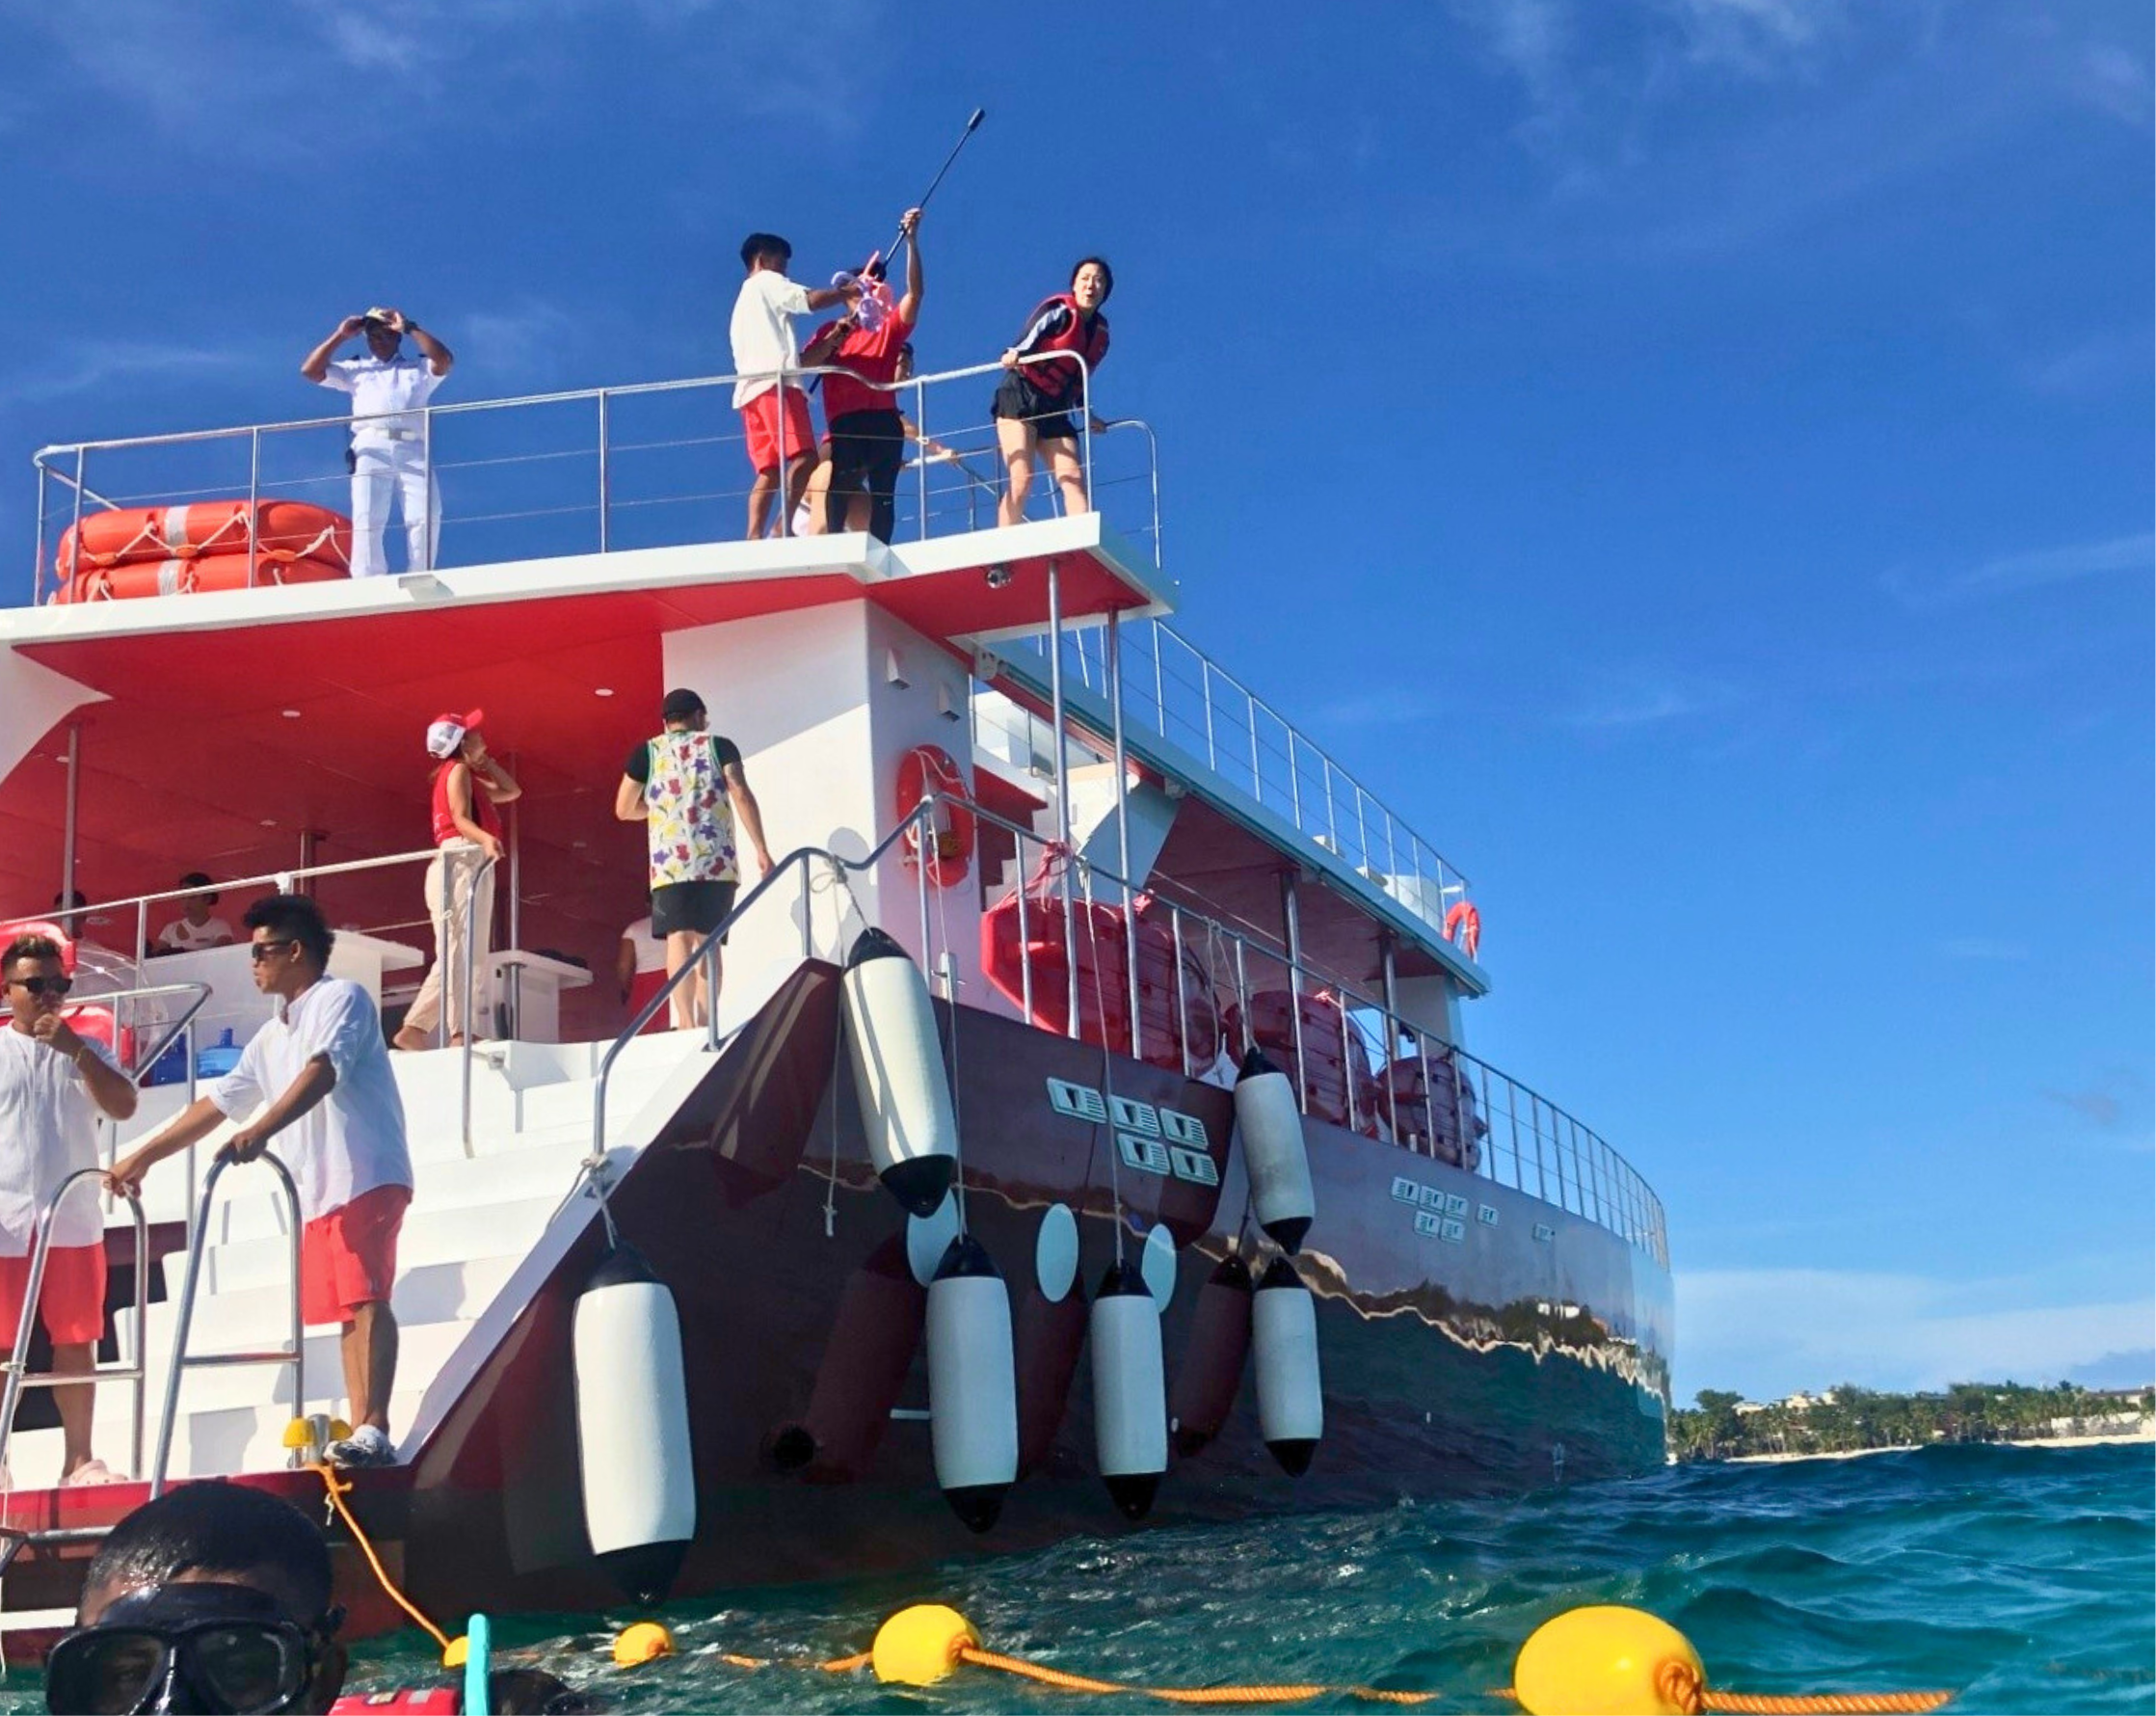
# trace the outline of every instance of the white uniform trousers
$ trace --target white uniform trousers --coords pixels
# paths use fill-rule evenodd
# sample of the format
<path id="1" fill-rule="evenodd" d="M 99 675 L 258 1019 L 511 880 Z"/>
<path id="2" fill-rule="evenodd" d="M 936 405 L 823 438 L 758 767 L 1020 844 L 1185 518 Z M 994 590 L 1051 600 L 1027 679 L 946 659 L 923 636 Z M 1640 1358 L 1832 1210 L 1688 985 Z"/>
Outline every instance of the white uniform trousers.
<path id="1" fill-rule="evenodd" d="M 435 563 L 440 525 L 439 491 L 427 468 L 425 443 L 419 439 L 370 439 L 355 442 L 352 482 L 353 547 L 351 572 L 354 577 L 386 575 L 389 571 L 385 549 L 393 491 L 400 494 L 408 545 L 407 571 L 430 570 Z"/>

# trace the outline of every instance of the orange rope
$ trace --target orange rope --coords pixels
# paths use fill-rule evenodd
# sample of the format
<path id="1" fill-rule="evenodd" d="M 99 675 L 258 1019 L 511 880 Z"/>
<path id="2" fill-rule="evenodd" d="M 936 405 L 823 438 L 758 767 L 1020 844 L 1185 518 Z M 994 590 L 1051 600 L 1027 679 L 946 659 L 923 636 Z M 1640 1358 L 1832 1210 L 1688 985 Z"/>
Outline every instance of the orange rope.
<path id="1" fill-rule="evenodd" d="M 450 1649 L 451 1639 L 407 1597 L 389 1577 L 371 1542 L 345 1502 L 344 1495 L 352 1488 L 348 1481 L 340 1482 L 333 1468 L 326 1464 L 312 1463 L 307 1467 L 322 1477 L 330 1500 L 357 1542 L 383 1589 L 401 1609 L 435 1639 L 445 1653 Z"/>
<path id="2" fill-rule="evenodd" d="M 1727 1712 L 1737 1716 L 1890 1716 L 1896 1712 L 1933 1712 L 1955 1696 L 1950 1691 L 1921 1691 L 1868 1694 L 1760 1695 L 1709 1690 L 1687 1662 L 1673 1661 L 1662 1665 L 1656 1688 L 1671 1703 L 1690 1712 Z"/>
<path id="3" fill-rule="evenodd" d="M 1938 1709 L 1956 1696 L 1950 1691 L 1922 1691 L 1857 1694 L 1797 1696 L 1750 1695 L 1711 1691 L 1703 1692 L 1705 1711 L 1750 1713 L 1754 1716 L 1809 1716 L 1813 1713 L 1823 1713 L 1827 1716 L 1866 1716 L 1870 1713 L 1927 1712 Z"/>
<path id="4" fill-rule="evenodd" d="M 1397 1691 L 1358 1686 L 1343 1688 L 1320 1684 L 1265 1684 L 1186 1689 L 1137 1686 L 1087 1677 L 971 1647 L 961 1647 L 957 1659 L 975 1666 L 995 1669 L 1064 1690 L 1110 1695 L 1136 1693 L 1173 1703 L 1187 1704 L 1243 1704 L 1298 1701 L 1342 1691 L 1358 1699 L 1402 1704 L 1419 1704 L 1442 1696 L 1435 1692 Z"/>

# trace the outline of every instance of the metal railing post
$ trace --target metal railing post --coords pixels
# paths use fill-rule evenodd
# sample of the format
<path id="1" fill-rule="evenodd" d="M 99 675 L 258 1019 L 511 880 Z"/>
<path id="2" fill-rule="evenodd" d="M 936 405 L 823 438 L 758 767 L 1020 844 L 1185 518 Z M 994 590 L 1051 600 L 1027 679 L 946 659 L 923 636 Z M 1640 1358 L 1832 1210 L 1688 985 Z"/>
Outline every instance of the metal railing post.
<path id="1" fill-rule="evenodd" d="M 1201 692 L 1204 708 L 1208 765 L 1217 771 L 1217 762 L 1214 732 L 1214 717 L 1211 686 L 1211 666 L 1209 659 L 1201 655 Z"/>
<path id="2" fill-rule="evenodd" d="M 609 464 L 609 402 L 607 390 L 602 389 L 597 393 L 598 461 L 598 527 L 599 552 L 609 552 L 610 474 Z"/>
<path id="3" fill-rule="evenodd" d="M 461 1135 L 464 1151 L 467 1159 L 475 1155 L 472 1140 L 472 1068 L 475 1018 L 476 925 L 478 902 L 485 880 L 492 871 L 494 860 L 479 851 L 480 863 L 464 867 L 468 878 L 463 955 L 461 1101 Z M 449 908 L 454 911 L 455 903 L 452 898 Z M 449 1008 L 441 1009 L 445 1019 Z"/>
<path id="4" fill-rule="evenodd" d="M 252 589 L 258 583 L 260 523 L 259 496 L 259 462 L 261 443 L 261 429 L 257 426 L 250 431 L 250 464 L 248 508 L 249 549 L 248 587 Z"/>
<path id="5" fill-rule="evenodd" d="M 1188 1000 L 1184 960 L 1184 947 L 1180 908 L 1170 905 L 1171 947 L 1174 964 L 1176 1005 L 1175 1034 L 1179 1045 L 1181 1071 L 1185 1078 L 1191 1077 L 1191 1059 L 1188 1031 Z"/>
<path id="6" fill-rule="evenodd" d="M 1299 1111 L 1307 1115 L 1309 1112 L 1309 1084 L 1306 1047 L 1302 1020 L 1302 967 L 1295 874 L 1291 871 L 1281 876 L 1290 984 L 1289 1006 L 1292 1046 L 1296 1062 L 1296 1083 Z"/>
<path id="7" fill-rule="evenodd" d="M 1028 1024 L 1035 1023 L 1028 913 L 1029 881 L 1023 838 L 1014 836 L 1014 859 L 1018 868 L 1017 915 L 1021 960 L 1021 988 L 1022 1009 Z"/>
<path id="8" fill-rule="evenodd" d="M 421 525 L 418 538 L 422 561 L 419 566 L 412 566 L 408 555 L 408 572 L 426 570 L 431 572 L 434 550 L 434 471 L 432 458 L 432 434 L 433 407 L 425 407 L 421 414 L 422 478 Z"/>
<path id="9" fill-rule="evenodd" d="M 257 1159 L 275 1170 L 286 1198 L 290 1275 L 290 1347 L 282 1352 L 258 1351 L 192 1355 L 187 1351 L 208 1223 L 206 1220 L 218 1178 L 235 1160 L 220 1149 L 202 1188 L 176 1316 L 173 1342 L 153 1467 L 149 1475 L 149 1496 L 154 1500 L 165 1491 L 181 1382 L 187 1368 L 274 1363 L 288 1367 L 291 1377 L 290 1416 L 296 1420 L 305 1416 L 305 1335 L 301 1295 L 301 1262 L 302 1208 L 295 1184 L 287 1167 L 274 1152 L 264 1151 Z"/>
<path id="10" fill-rule="evenodd" d="M 1122 886 L 1130 1015 L 1130 1041 L 1132 1059 L 1143 1059 L 1141 1049 L 1139 949 L 1136 921 L 1137 902 L 1131 857 L 1127 793 L 1127 764 L 1125 743 L 1120 625 L 1120 613 L 1111 609 L 1106 618 L 1104 645 L 1104 675 L 1109 696 L 1120 878 Z"/>
<path id="11" fill-rule="evenodd" d="M 38 473 L 36 506 L 36 533 L 33 567 L 33 605 L 40 605 L 43 600 L 42 583 L 44 565 L 44 547 L 47 525 L 47 500 L 48 473 L 41 455 L 34 461 Z M 56 556 L 56 596 L 59 589 L 57 560 Z"/>

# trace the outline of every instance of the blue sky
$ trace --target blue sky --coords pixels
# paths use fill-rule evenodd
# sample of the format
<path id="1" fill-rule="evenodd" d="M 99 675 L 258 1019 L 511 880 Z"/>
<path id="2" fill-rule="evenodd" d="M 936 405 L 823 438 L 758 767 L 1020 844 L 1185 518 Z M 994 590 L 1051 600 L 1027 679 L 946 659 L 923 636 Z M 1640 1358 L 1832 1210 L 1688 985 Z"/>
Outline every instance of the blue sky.
<path id="1" fill-rule="evenodd" d="M 1471 1044 L 1577 1111 L 1637 1163 L 1667 1200 L 1680 1280 L 1680 1390 L 2039 1376 L 2151 1350 L 2156 1259 L 2151 1108 L 2151 42 L 2146 5 L 1915 0 L 1442 0 L 1420 6 L 1005 8 L 554 0 L 300 0 L 279 7 L 0 1 L 0 160 L 13 256 L 0 383 L 0 544 L 30 544 L 29 451 L 46 442 L 315 414 L 296 362 L 350 308 L 397 301 L 458 348 L 460 398 L 719 371 L 743 230 L 786 231 L 812 276 L 879 240 L 976 103 L 991 117 L 930 215 L 929 367 L 988 358 L 1078 254 L 1104 250 L 1119 271 L 1104 407 L 1161 432 L 1171 555 L 1187 629 L 1328 744 L 1475 879 L 1497 992 L 1471 1012 Z"/>

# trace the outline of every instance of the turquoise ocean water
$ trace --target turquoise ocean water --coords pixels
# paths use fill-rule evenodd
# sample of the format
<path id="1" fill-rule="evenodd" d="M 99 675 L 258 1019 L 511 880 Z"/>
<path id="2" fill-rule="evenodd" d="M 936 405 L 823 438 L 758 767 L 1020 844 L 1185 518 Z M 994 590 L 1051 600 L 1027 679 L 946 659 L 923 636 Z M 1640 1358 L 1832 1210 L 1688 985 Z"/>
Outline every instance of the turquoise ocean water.
<path id="1" fill-rule="evenodd" d="M 1717 1689 L 1780 1693 L 1956 1687 L 1959 1711 L 2156 1711 L 2156 1453 L 2143 1445 L 2058 1449 L 1971 1446 L 1774 1465 L 1692 1466 L 1625 1483 L 1559 1488 L 1507 1501 L 1408 1502 L 1381 1511 L 1076 1540 L 1037 1554 L 926 1569 L 900 1578 L 721 1595 L 667 1610 L 682 1654 L 629 1674 L 611 1668 L 606 1629 L 593 1619 L 525 1618 L 499 1623 L 509 1658 L 543 1665 L 624 1710 L 984 1711 L 1168 1705 L 1063 1694 L 970 1668 L 929 1692 L 879 1687 L 865 1672 L 838 1677 L 801 1665 L 746 1672 L 719 1661 L 721 1651 L 807 1664 L 866 1648 L 881 1618 L 912 1601 L 947 1601 L 972 1619 L 988 1648 L 1107 1679 L 1184 1686 L 1233 1681 L 1315 1681 L 1443 1689 L 1437 1708 L 1499 1712 L 1518 1644 L 1543 1620 L 1576 1604 L 1620 1602 L 1652 1610 L 1691 1637 Z M 359 1646 L 350 1691 L 438 1679 L 418 1633 Z M 29 1676 L 9 1676 L 9 1708 L 37 1708 Z M 1381 1708 L 1329 1698 L 1291 1708 Z"/>

